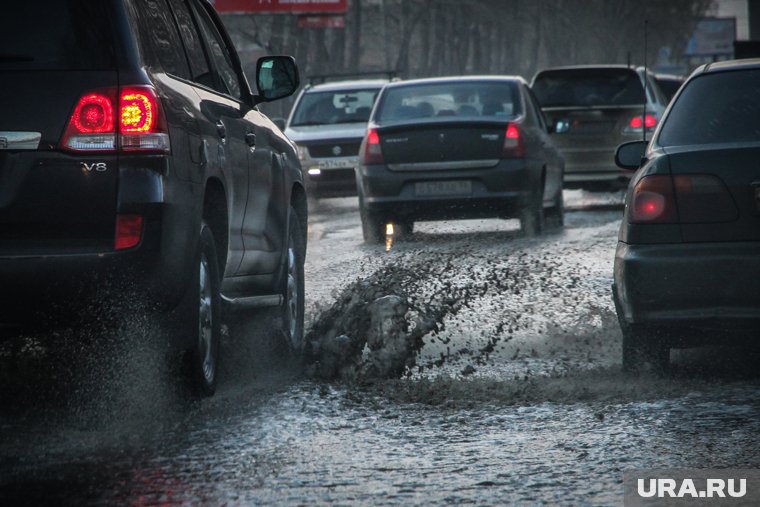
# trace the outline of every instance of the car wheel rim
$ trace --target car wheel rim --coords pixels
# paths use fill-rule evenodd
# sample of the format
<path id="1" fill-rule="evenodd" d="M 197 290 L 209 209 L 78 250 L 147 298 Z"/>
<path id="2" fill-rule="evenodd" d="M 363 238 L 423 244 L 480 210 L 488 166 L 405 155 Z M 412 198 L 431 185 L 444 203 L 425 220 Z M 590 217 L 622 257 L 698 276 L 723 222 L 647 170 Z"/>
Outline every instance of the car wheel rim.
<path id="1" fill-rule="evenodd" d="M 213 381 L 215 373 L 213 342 L 213 324 L 212 291 L 209 273 L 208 261 L 205 256 L 202 256 L 199 271 L 199 341 L 198 346 L 203 377 L 209 384 Z"/>
<path id="2" fill-rule="evenodd" d="M 287 274 L 286 305 L 286 322 L 287 328 L 291 342 L 296 347 L 299 345 L 296 333 L 297 329 L 298 293 L 298 277 L 296 255 L 293 247 L 289 245 L 288 252 L 288 269 Z"/>

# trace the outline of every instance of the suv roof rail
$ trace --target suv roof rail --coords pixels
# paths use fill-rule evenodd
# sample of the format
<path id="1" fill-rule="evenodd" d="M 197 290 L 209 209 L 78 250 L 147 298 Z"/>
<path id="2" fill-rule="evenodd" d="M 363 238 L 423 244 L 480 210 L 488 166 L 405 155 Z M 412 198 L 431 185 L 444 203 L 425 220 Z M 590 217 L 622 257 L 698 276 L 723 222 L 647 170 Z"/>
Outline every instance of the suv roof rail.
<path id="1" fill-rule="evenodd" d="M 307 78 L 308 84 L 311 85 L 321 84 L 331 80 L 340 80 L 354 78 L 359 78 L 375 76 L 387 76 L 389 80 L 398 80 L 398 71 L 394 70 L 384 70 L 380 71 L 369 71 L 350 73 L 323 74 L 321 75 L 312 75 Z"/>

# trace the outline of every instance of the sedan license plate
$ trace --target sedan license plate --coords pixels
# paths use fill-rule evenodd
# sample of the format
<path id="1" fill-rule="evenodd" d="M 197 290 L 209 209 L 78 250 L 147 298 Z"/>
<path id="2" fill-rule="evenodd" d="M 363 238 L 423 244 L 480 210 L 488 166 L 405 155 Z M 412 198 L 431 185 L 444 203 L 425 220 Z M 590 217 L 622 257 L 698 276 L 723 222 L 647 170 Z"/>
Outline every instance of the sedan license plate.
<path id="1" fill-rule="evenodd" d="M 415 194 L 418 196 L 451 196 L 470 195 L 472 192 L 472 182 L 469 180 L 453 180 L 449 181 L 421 182 L 415 183 Z"/>
<path id="2" fill-rule="evenodd" d="M 352 168 L 358 165 L 358 159 L 354 158 L 334 159 L 320 160 L 318 163 L 320 169 L 337 169 Z"/>

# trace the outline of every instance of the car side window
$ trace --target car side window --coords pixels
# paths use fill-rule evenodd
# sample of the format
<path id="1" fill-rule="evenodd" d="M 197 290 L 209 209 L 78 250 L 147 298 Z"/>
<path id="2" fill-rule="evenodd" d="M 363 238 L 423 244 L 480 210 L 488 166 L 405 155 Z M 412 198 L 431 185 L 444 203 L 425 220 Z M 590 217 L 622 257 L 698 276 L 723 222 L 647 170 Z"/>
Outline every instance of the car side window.
<path id="1" fill-rule="evenodd" d="M 190 78 L 190 73 L 186 57 L 183 50 L 179 34 L 168 6 L 165 0 L 136 0 L 136 14 L 139 20 L 140 40 L 153 51 L 148 51 L 150 57 L 158 61 L 150 63 L 157 63 L 167 73 L 186 79 Z"/>
<path id="2" fill-rule="evenodd" d="M 201 43 L 200 35 L 185 0 L 169 0 L 176 19 L 190 66 L 191 76 L 191 80 L 208 87 L 213 87 L 214 81 L 206 55 Z"/>
<path id="3" fill-rule="evenodd" d="M 241 85 L 230 55 L 230 50 L 227 46 L 216 28 L 206 12 L 201 8 L 195 8 L 199 21 L 200 27 L 207 45 L 209 51 L 209 55 L 215 66 L 221 82 L 214 88 L 223 93 L 229 95 L 239 100 L 242 98 L 241 93 Z"/>

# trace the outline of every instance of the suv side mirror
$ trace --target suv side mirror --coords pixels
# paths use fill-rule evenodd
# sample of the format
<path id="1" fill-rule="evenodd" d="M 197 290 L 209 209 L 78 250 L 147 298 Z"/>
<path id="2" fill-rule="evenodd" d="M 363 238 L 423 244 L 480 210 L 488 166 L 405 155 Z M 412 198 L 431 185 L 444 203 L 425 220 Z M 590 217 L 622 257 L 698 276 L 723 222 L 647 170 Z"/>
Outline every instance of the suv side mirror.
<path id="1" fill-rule="evenodd" d="M 286 123 L 286 119 L 281 117 L 275 117 L 277 118 L 272 118 L 272 122 L 282 131 L 286 130 L 285 129 Z"/>
<path id="2" fill-rule="evenodd" d="M 257 62 L 256 71 L 256 76 L 258 95 L 256 98 L 257 102 L 268 102 L 283 98 L 293 94 L 298 88 L 300 84 L 299 72 L 293 57 L 289 56 L 268 56 L 260 58 Z"/>
<path id="3" fill-rule="evenodd" d="M 633 141 L 631 142 L 624 143 L 617 147 L 615 158 L 615 164 L 622 168 L 629 170 L 637 170 L 641 165 L 646 149 L 648 143 L 644 141 Z"/>

